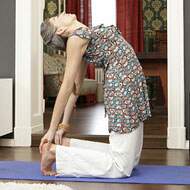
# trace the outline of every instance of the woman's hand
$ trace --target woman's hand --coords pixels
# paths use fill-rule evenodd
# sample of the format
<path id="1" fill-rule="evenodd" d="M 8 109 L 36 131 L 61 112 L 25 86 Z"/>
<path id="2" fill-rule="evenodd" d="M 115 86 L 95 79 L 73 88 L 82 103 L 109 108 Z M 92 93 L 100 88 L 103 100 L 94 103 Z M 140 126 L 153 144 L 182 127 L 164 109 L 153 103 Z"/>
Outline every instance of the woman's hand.
<path id="1" fill-rule="evenodd" d="M 49 129 L 45 135 L 41 138 L 41 141 L 39 147 L 40 155 L 42 152 L 42 150 L 43 144 L 47 143 L 50 145 L 46 147 L 48 147 L 48 149 L 49 149 L 52 142 L 54 138 L 56 132 L 56 128 L 54 129 L 49 128 Z"/>
<path id="2" fill-rule="evenodd" d="M 61 128 L 57 130 L 55 134 L 55 144 L 62 145 L 62 141 L 64 134 L 65 136 L 66 131 L 62 128 Z"/>

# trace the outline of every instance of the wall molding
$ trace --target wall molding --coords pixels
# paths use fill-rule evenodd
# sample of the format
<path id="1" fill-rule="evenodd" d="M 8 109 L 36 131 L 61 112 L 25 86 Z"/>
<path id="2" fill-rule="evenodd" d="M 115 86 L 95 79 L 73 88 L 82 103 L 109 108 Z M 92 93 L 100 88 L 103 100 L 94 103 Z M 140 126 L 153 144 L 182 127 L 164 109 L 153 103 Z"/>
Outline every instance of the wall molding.
<path id="1" fill-rule="evenodd" d="M 32 88 L 31 95 L 31 116 L 32 134 L 35 133 L 39 133 L 37 132 L 43 131 L 43 108 L 44 104 L 43 97 L 43 42 L 40 33 L 40 25 L 43 20 L 43 18 L 44 0 L 32 0 L 32 29 L 31 27 L 32 33 L 32 38 L 35 43 L 32 43 L 31 54 L 32 54 L 31 67 L 31 90 Z"/>
<path id="2" fill-rule="evenodd" d="M 184 108 L 184 22 L 183 11 L 184 13 L 183 5 L 183 1 L 175 0 L 167 0 L 167 26 L 168 48 L 168 118 L 167 141 L 167 148 L 171 149 L 175 148 L 180 149 L 187 149 L 186 134 L 185 136 L 186 129 L 184 125 L 184 115 L 185 117 Z"/>

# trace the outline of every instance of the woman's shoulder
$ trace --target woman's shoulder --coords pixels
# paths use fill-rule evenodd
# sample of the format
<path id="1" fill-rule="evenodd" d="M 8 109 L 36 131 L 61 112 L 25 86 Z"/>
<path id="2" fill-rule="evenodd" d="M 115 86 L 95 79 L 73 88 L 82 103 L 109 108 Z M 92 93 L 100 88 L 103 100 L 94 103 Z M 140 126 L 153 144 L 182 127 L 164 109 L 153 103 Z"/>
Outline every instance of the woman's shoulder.
<path id="1" fill-rule="evenodd" d="M 88 27 L 82 26 L 80 27 L 79 27 L 73 31 L 71 35 L 69 35 L 67 42 L 67 48 L 75 50 L 82 49 L 82 50 L 86 48 L 87 47 L 89 42 L 91 38 L 91 33 Z"/>
<path id="2" fill-rule="evenodd" d="M 70 34 L 68 38 L 75 35 L 75 36 L 79 36 L 81 38 L 91 39 L 91 31 L 89 27 L 85 26 L 80 26 L 82 27 L 79 27 L 72 32 L 72 34 Z"/>
<path id="3" fill-rule="evenodd" d="M 103 23 L 101 24 L 99 24 L 91 27 L 91 29 L 97 30 L 95 29 L 99 29 L 102 30 L 111 29 L 116 30 L 120 32 L 119 28 L 115 25 L 113 24 L 106 25 Z"/>
<path id="4" fill-rule="evenodd" d="M 101 24 L 91 27 L 91 30 L 92 32 L 101 36 L 102 35 L 108 36 L 113 33 L 118 35 L 122 35 L 122 34 L 118 27 L 115 25 L 114 24 L 106 25 L 102 23 L 103 24 Z"/>

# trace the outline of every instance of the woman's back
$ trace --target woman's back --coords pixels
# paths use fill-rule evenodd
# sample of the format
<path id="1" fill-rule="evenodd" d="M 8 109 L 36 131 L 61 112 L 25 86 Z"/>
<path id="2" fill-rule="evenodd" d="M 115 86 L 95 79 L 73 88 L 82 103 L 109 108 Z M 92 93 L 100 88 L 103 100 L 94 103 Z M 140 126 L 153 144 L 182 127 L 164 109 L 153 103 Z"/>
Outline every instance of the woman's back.
<path id="1" fill-rule="evenodd" d="M 149 117 L 151 117 L 151 114 L 149 102 L 148 91 L 145 77 L 142 68 L 138 59 L 132 47 L 123 37 L 121 33 L 117 27 L 113 25 L 107 26 L 99 25 L 87 28 L 88 27 L 81 27 L 75 30 L 72 35 L 76 35 L 80 37 L 89 39 L 89 43 L 83 57 L 87 63 L 92 63 L 99 67 L 103 67 L 105 75 L 104 92 L 104 99 L 105 109 L 108 114 L 109 120 L 109 132 L 113 131 L 121 133 L 131 132 L 133 130 L 138 126 L 140 121 L 144 121 Z"/>

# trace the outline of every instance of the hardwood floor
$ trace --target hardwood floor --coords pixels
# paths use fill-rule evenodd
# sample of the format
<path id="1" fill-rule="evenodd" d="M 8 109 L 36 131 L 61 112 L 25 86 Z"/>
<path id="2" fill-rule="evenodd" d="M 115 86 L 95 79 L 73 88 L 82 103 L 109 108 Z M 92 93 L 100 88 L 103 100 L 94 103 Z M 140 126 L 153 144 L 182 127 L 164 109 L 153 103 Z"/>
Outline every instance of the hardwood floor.
<path id="1" fill-rule="evenodd" d="M 108 123 L 107 125 L 108 117 L 104 118 L 104 107 L 103 103 L 98 103 L 96 104 L 91 106 L 81 107 L 77 107 L 76 111 L 72 113 L 71 121 L 71 125 L 75 126 L 71 131 L 71 133 L 76 134 L 81 133 L 79 134 L 98 135 L 106 135 L 108 134 L 107 129 Z M 152 113 L 152 117 L 145 121 L 145 135 L 166 135 L 167 131 L 167 114 L 163 107 L 164 106 L 155 106 L 152 110 L 151 108 Z M 45 111 L 44 116 L 44 128 L 48 130 L 50 122 L 53 108 L 52 107 L 48 107 Z"/>
<path id="2" fill-rule="evenodd" d="M 106 190 L 124 190 L 128 189 L 133 190 L 133 189 L 138 190 L 173 190 L 189 190 L 190 186 L 180 185 L 163 185 L 141 184 L 119 184 L 103 183 L 71 182 L 55 182 L 56 185 L 57 184 L 64 184 L 70 187 L 74 190 L 101 190 L 99 189 Z M 188 150 L 156 149 L 144 149 L 143 148 L 141 157 L 140 164 L 151 164 L 172 165 L 189 165 L 189 157 Z M 38 151 L 38 147 L 24 148 L 5 148 L 1 147 L 0 150 L 0 160 L 12 160 L 35 161 L 39 161 L 40 159 L 40 155 Z M 43 183 L 39 181 L 32 181 L 34 182 L 25 180 L 19 181 L 20 180 L 15 180 L 16 182 L 39 183 Z M 54 183 L 54 182 L 50 182 L 46 181 L 45 183 Z M 12 180 L 5 180 L 8 181 L 14 181 Z"/>
<path id="3" fill-rule="evenodd" d="M 69 137 L 78 138 L 82 139 L 93 140 L 103 142 L 108 142 L 108 130 L 107 132 L 108 124 L 108 117 L 104 118 L 104 107 L 103 103 L 99 103 L 94 105 L 86 107 L 77 107 L 76 111 L 73 114 L 71 118 L 71 125 L 73 126 L 69 134 L 66 135 Z M 167 113 L 163 106 L 154 106 L 151 111 L 153 116 L 144 122 L 144 143 L 143 148 L 166 148 L 167 134 Z M 47 107 L 44 114 L 44 134 L 49 127 L 50 122 L 53 108 L 51 107 Z M 38 146 L 40 140 L 43 134 L 33 134 L 32 143 L 33 146 Z"/>

